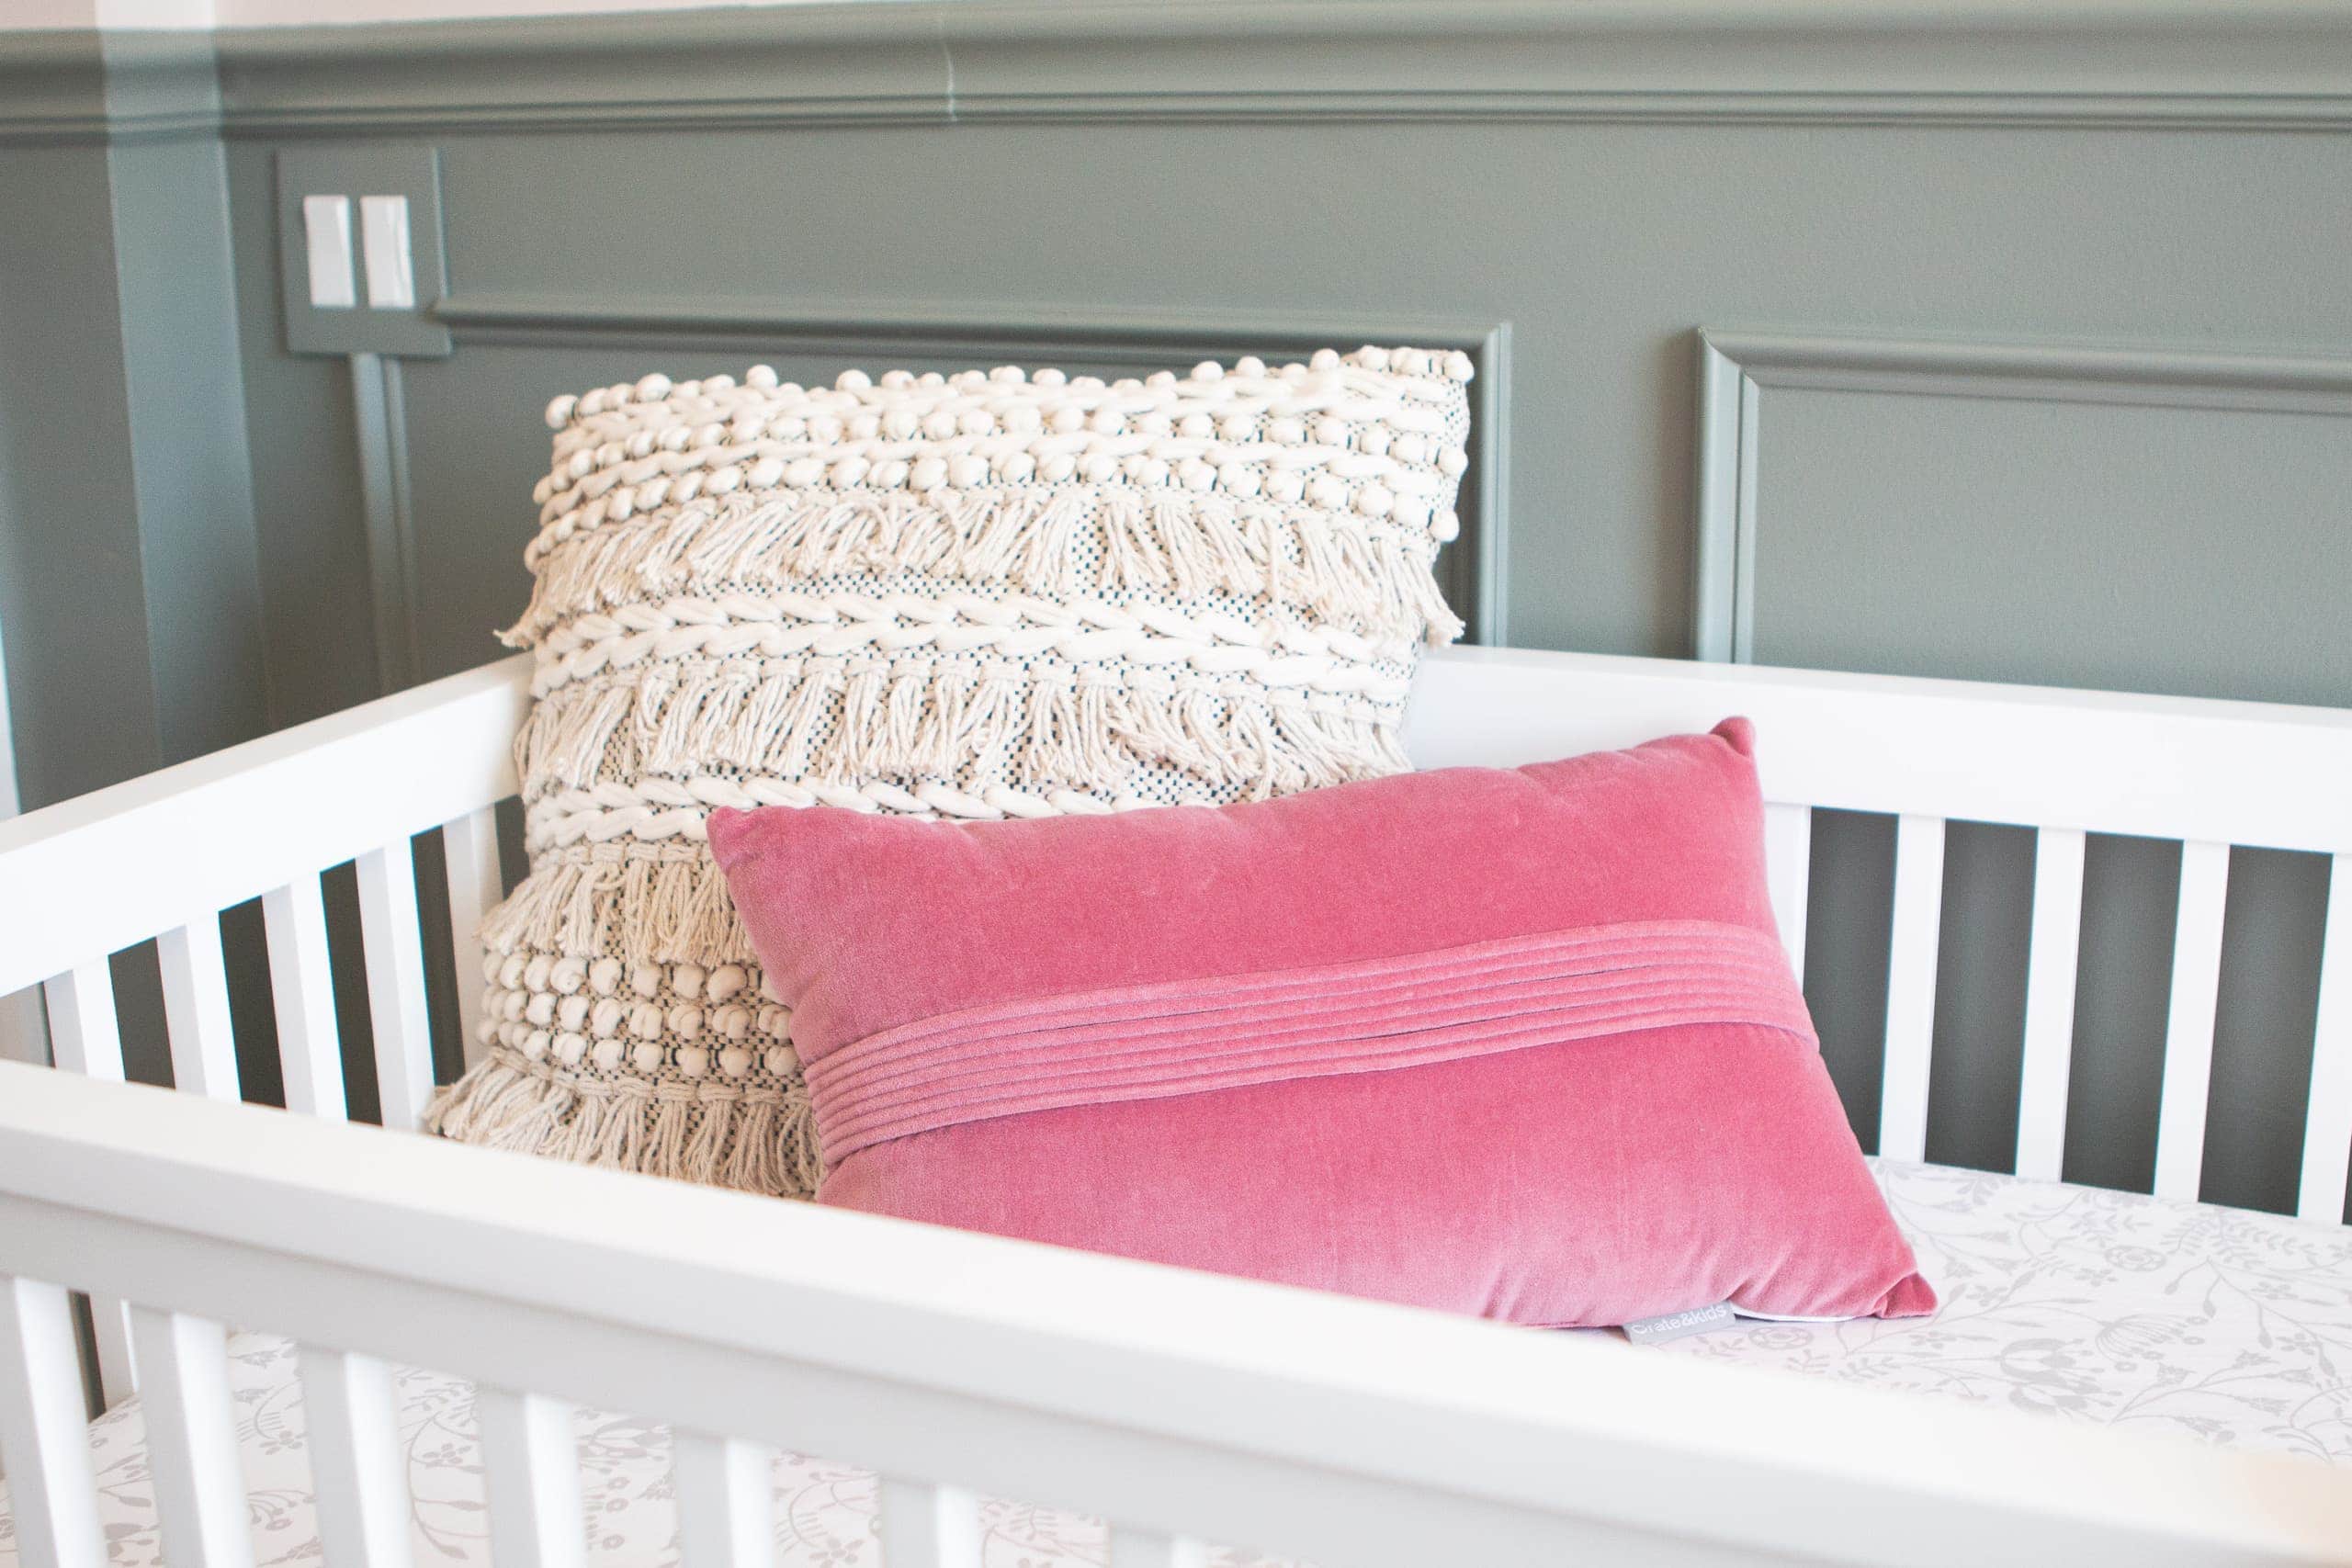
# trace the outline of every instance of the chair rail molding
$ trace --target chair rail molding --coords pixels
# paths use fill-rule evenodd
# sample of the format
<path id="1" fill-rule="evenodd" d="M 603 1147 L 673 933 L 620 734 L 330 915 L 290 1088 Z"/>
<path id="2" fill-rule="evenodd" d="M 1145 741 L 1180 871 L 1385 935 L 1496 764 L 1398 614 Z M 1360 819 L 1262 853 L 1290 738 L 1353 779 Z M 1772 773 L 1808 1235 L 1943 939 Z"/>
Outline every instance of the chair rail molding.
<path id="1" fill-rule="evenodd" d="M 1917 396 L 2277 412 L 2352 414 L 2352 358 L 2041 342 L 1867 337 L 1751 333 L 1702 328 L 1696 333 L 1698 402 L 1692 648 L 1695 658 L 1716 661 L 1753 661 L 1762 405 L 1766 389 L 1831 390 Z"/>

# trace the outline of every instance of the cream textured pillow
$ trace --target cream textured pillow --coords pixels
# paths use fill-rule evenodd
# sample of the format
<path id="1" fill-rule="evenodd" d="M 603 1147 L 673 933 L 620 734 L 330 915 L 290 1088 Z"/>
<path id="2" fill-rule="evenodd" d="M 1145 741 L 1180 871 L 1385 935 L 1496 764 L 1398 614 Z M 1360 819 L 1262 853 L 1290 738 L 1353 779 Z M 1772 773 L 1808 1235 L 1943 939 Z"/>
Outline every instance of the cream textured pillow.
<path id="1" fill-rule="evenodd" d="M 659 375 L 553 403 L 554 469 L 538 488 L 542 528 L 526 555 L 537 585 L 509 642 L 536 650 L 535 708 L 516 743 L 533 871 L 487 921 L 486 1058 L 435 1100 L 427 1123 L 450 1137 L 766 1192 L 805 1196 L 820 1168 L 787 1014 L 769 997 L 704 839 L 709 808 L 775 804 L 967 818 L 1044 815 L 1263 796 L 1405 769 L 1396 733 L 1419 646 L 1459 635 L 1430 570 L 1437 548 L 1459 531 L 1453 503 L 1468 426 L 1466 355 L 1368 348 L 1271 370 L 1256 359 L 1110 383 L 1056 372 L 844 373 L 832 389 L 780 384 L 771 369 L 676 384 Z"/>

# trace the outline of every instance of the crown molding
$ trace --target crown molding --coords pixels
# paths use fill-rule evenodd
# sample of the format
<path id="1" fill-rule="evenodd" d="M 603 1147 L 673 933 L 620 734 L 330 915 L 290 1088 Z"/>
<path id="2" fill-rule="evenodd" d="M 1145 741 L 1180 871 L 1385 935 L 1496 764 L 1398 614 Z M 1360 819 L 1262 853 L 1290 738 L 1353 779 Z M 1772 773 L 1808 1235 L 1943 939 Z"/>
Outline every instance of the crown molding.
<path id="1" fill-rule="evenodd" d="M 790 125 L 1327 120 L 2128 127 L 2298 130 L 2352 130 L 2352 7 L 2312 0 L 839 0 L 823 4 L 416 23 L 227 29 L 210 33 L 0 32 L 0 141 L 66 141 L 214 133 L 251 138 Z"/>
<path id="2" fill-rule="evenodd" d="M 215 55 L 210 34 L 191 31 L 101 32 L 86 29 L 0 30 L 0 144 L 100 144 L 218 135 L 221 121 Z"/>
<path id="3" fill-rule="evenodd" d="M 869 0 L 858 3 L 400 26 L 227 31 L 218 35 L 230 130 L 236 135 L 863 122 L 1369 119 L 2135 125 L 2293 129 L 2352 127 L 2352 8 L 2299 0 Z"/>

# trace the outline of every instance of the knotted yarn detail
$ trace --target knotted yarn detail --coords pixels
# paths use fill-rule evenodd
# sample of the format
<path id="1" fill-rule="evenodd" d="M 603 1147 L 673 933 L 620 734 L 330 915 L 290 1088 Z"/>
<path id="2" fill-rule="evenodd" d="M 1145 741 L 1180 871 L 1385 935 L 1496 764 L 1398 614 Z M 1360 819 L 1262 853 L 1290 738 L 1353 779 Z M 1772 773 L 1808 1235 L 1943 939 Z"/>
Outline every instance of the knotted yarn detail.
<path id="1" fill-rule="evenodd" d="M 1024 998 L 922 1019 L 849 1043 L 805 1066 L 820 1141 L 829 1165 L 874 1144 L 967 1122 L 1050 1110 L 1202 1093 L 1300 1078 L 1403 1068 L 1645 1030 L 1699 1024 L 1746 1024 L 1784 1032 L 1812 1045 L 1815 1038 L 1801 991 L 1776 939 L 1752 928 L 1712 921 L 1669 920 L 1619 923 L 1506 938 L 1426 953 Z"/>

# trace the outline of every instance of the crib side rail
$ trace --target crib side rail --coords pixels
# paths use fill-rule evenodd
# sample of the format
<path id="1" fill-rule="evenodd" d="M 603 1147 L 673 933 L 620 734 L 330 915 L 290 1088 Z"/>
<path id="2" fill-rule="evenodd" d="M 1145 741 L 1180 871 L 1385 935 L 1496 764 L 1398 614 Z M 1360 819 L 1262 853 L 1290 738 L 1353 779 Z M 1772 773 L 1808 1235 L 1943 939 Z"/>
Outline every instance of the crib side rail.
<path id="1" fill-rule="evenodd" d="M 495 1542 L 514 1564 L 582 1561 L 567 1408 L 577 1404 L 658 1419 L 688 1435 L 677 1456 L 690 1568 L 756 1562 L 757 1450 L 769 1444 L 873 1469 L 883 1477 L 887 1568 L 944 1568 L 978 1560 L 966 1501 L 974 1491 L 1103 1515 L 1116 1522 L 1117 1567 L 1184 1561 L 1184 1540 L 1227 1540 L 1343 1568 L 1601 1562 L 1650 1563 L 2341 1562 L 2352 1536 L 2352 1497 L 2325 1468 L 2103 1432 L 1433 1314 L 416 1139 L 246 1107 L 0 1065 L 0 1438 L 32 1561 L 96 1562 L 78 1411 L 25 1371 L 60 1329 L 62 1286 L 133 1301 L 166 1403 L 158 1499 L 187 1562 L 232 1562 L 243 1509 L 219 1362 L 223 1322 L 295 1337 L 325 1460 L 342 1478 L 327 1528 L 361 1562 L 392 1568 L 397 1543 L 371 1551 L 368 1500 L 395 1497 L 381 1364 L 432 1366 L 480 1385 Z"/>
<path id="2" fill-rule="evenodd" d="M 517 656 L 0 823 L 0 995 L 70 974 L 113 952 L 187 927 L 198 919 L 447 823 L 466 820 L 516 791 L 510 752 L 527 697 L 527 656 Z M 201 969 L 208 958 L 199 951 L 183 956 L 182 966 Z"/>
<path id="3" fill-rule="evenodd" d="M 1416 682 L 1405 741 L 1418 766 L 1505 765 L 1636 743 L 1676 729 L 1702 730 L 1736 713 L 1757 721 L 1760 783 L 1767 800 L 1820 807 L 2336 853 L 2352 852 L 2352 794 L 2342 783 L 2352 765 L 2352 709 L 1504 649 L 1458 648 L 1430 655 Z"/>
<path id="4" fill-rule="evenodd" d="M 413 1126 L 433 1087 L 432 1043 L 412 837 L 437 829 L 443 844 L 462 1036 L 473 1040 L 479 1010 L 477 924 L 503 890 L 493 806 L 516 789 L 510 750 L 527 696 L 528 658 L 518 656 L 0 823 L 0 998 L 39 986 L 55 1067 L 106 1080 L 125 1077 L 111 955 L 153 939 L 164 987 L 164 1021 L 175 1089 L 233 1100 L 242 1093 L 220 912 L 260 897 L 285 1101 L 291 1110 L 341 1120 L 347 1105 L 322 873 L 347 862 L 355 866 L 379 1112 L 386 1126 Z M 92 1300 L 96 1388 L 107 1406 L 133 1392 L 136 1324 L 119 1301 Z"/>
<path id="5" fill-rule="evenodd" d="M 2233 848 L 2260 847 L 2325 854 L 2331 863 L 2296 1208 L 2305 1219 L 2343 1221 L 2352 1180 L 2352 710 L 1633 659 L 1467 648 L 1432 656 L 1415 689 L 1407 748 L 1419 765 L 1506 764 L 1627 744 L 1743 714 L 1757 721 L 1771 897 L 1784 941 L 1801 976 L 1833 987 L 1860 987 L 1849 953 L 1805 953 L 1813 810 L 1826 807 L 1895 818 L 1878 1153 L 1910 1161 L 1926 1157 L 1938 1007 L 1975 1005 L 1976 998 L 1939 996 L 1947 823 L 1956 820 L 2030 827 L 2035 840 L 2015 1168 L 2019 1175 L 2052 1180 L 2063 1175 L 2083 926 L 2086 836 L 2097 832 L 2171 840 L 2181 846 L 2153 1189 L 2162 1197 L 2200 1197 Z"/>

